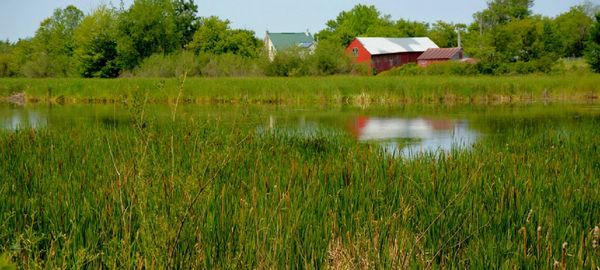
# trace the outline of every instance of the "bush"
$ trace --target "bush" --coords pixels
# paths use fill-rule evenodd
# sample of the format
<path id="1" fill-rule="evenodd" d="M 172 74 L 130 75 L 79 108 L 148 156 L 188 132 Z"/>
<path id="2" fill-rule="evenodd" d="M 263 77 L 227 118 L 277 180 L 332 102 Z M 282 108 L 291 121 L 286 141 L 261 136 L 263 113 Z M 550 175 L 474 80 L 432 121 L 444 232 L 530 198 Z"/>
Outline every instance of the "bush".
<path id="1" fill-rule="evenodd" d="M 232 54 L 225 54 L 221 55 L 216 55 L 210 56 L 210 60 L 201 70 L 202 76 L 211 77 L 223 77 L 225 76 L 230 77 L 253 76 L 260 76 L 264 75 L 264 62 L 266 61 L 261 58 L 255 59 Z"/>
<path id="2" fill-rule="evenodd" d="M 546 56 L 541 58 L 527 62 L 521 61 L 509 63 L 505 63 L 501 64 L 494 70 L 493 74 L 500 75 L 516 75 L 538 73 L 545 73 L 560 72 L 560 67 L 561 63 L 553 56 Z"/>
<path id="3" fill-rule="evenodd" d="M 143 61 L 139 67 L 133 70 L 132 74 L 125 72 L 121 74 L 121 77 L 130 75 L 138 77 L 176 77 L 181 76 L 185 71 L 190 76 L 223 77 L 228 76 L 232 77 L 241 76 L 260 76 L 264 75 L 264 69 L 265 61 L 260 58 L 250 58 L 232 54 L 227 54 L 215 55 L 202 53 L 197 55 L 189 51 L 179 51 L 169 55 L 155 54 Z"/>
<path id="4" fill-rule="evenodd" d="M 590 67 L 593 72 L 600 73 L 600 44 L 592 43 L 590 42 L 587 49 L 586 54 L 586 60 Z"/>
<path id="5" fill-rule="evenodd" d="M 527 62 L 523 61 L 503 63 L 481 61 L 475 64 L 471 64 L 463 62 L 451 61 L 431 64 L 426 67 L 421 67 L 416 64 L 407 64 L 383 73 L 381 73 L 389 76 L 410 75 L 456 75 L 465 76 L 482 74 L 483 75 L 515 75 L 537 73 L 564 73 L 565 69 L 563 64 L 557 60 L 555 56 L 548 55 L 541 58 Z"/>
<path id="6" fill-rule="evenodd" d="M 140 66 L 133 70 L 133 75 L 139 77 L 176 77 L 181 76 L 186 70 L 189 76 L 197 76 L 201 75 L 201 69 L 211 60 L 206 56 L 197 56 L 193 53 L 188 51 L 179 51 L 168 55 L 160 54 L 155 54 L 144 60 Z"/>
<path id="7" fill-rule="evenodd" d="M 419 65 L 413 63 L 404 65 L 382 73 L 382 75 L 386 76 L 411 75 L 474 75 L 479 74 L 479 72 L 476 65 L 471 64 L 462 62 L 450 61 L 446 62 L 443 62 L 431 64 L 426 67 L 417 66 Z"/>
<path id="8" fill-rule="evenodd" d="M 434 63 L 423 69 L 424 73 L 430 75 L 473 75 L 478 74 L 478 71 L 476 70 L 474 65 L 468 63 L 452 61 L 444 62 Z"/>
<path id="9" fill-rule="evenodd" d="M 585 57 L 590 67 L 593 72 L 600 73 L 600 12 L 595 14 L 595 21 L 592 28 L 590 32 L 590 39 L 586 47 Z"/>
<path id="10" fill-rule="evenodd" d="M 49 62 L 51 61 L 45 53 L 40 53 L 35 55 L 32 59 L 24 63 L 21 68 L 21 72 L 25 77 L 32 78 L 37 78 L 46 77 L 50 76 L 49 69 Z"/>
<path id="11" fill-rule="evenodd" d="M 0 77 L 8 77 L 16 75 L 14 74 L 16 73 L 12 70 L 13 64 L 13 62 L 9 54 L 4 53 L 0 53 Z"/>
<path id="12" fill-rule="evenodd" d="M 324 75 L 345 74 L 349 74 L 352 68 L 352 64 L 353 62 L 349 55 L 345 54 L 344 48 L 330 41 L 324 41 L 319 43 L 314 53 L 309 56 L 307 60 L 307 64 L 309 67 L 309 71 L 310 75 Z"/>
<path id="13" fill-rule="evenodd" d="M 265 71 L 267 76 L 324 76 L 345 74 L 358 75 L 371 75 L 372 71 L 370 65 L 363 63 L 357 63 L 354 58 L 347 54 L 343 48 L 336 44 L 328 41 L 324 41 L 320 43 L 312 54 L 305 50 L 295 48 L 277 54 L 272 62 L 268 64 Z"/>
<path id="14" fill-rule="evenodd" d="M 294 48 L 278 53 L 274 58 L 267 66 L 264 73 L 268 76 L 293 77 L 296 76 L 305 76 L 309 74 L 307 67 L 306 60 L 305 62 L 307 51 L 300 49 L 296 49 Z"/>

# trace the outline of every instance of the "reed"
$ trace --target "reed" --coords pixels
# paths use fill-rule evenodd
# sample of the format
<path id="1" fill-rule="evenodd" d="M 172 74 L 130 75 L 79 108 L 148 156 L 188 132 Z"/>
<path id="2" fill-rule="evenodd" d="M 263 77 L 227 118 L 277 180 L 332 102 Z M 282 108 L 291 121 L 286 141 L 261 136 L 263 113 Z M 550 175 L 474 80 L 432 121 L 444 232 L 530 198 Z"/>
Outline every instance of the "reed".
<path id="1" fill-rule="evenodd" d="M 600 218 L 600 151 L 596 142 L 600 141 L 600 118 L 597 111 L 558 112 L 553 106 L 533 111 L 454 108 L 471 120 L 472 125 L 486 135 L 469 151 L 454 150 L 444 154 L 424 154 L 412 159 L 391 158 L 374 143 L 358 143 L 349 135 L 325 127 L 308 133 L 299 132 L 290 127 L 257 129 L 257 122 L 269 113 L 231 106 L 219 107 L 212 113 L 187 112 L 185 106 L 165 108 L 165 118 L 146 101 L 143 91 L 116 118 L 105 123 L 72 122 L 52 127 L 0 132 L 0 233 L 0 252 L 21 268 L 193 268 L 197 269 L 348 268 L 382 269 L 399 268 L 560 268 L 581 266 L 592 269 L 599 258 L 598 246 L 581 241 L 581 235 L 590 233 L 597 244 Z M 581 257 L 568 255 L 567 251 L 583 249 Z M 181 95 L 183 101 L 189 90 L 186 83 Z M 280 107 L 282 113 L 295 114 L 287 107 Z"/>
<path id="2" fill-rule="evenodd" d="M 249 78 L 189 78 L 186 82 L 186 91 L 181 97 L 181 103 L 213 104 L 217 103 L 250 104 L 345 104 L 368 105 L 397 104 L 463 104 L 528 103 L 536 100 L 549 101 L 590 101 L 598 100 L 599 95 L 597 86 L 600 82 L 600 76 L 595 74 L 572 75 L 535 75 L 502 77 L 480 76 L 416 76 L 394 77 L 328 77 L 272 78 L 263 77 Z M 109 80 L 105 79 L 0 79 L 0 97 L 8 97 L 16 93 L 25 93 L 28 102 L 80 103 L 119 103 L 131 101 L 133 92 L 140 89 L 148 92 L 149 103 L 174 103 L 178 95 L 179 83 L 178 79 L 160 79 L 130 78 Z"/>

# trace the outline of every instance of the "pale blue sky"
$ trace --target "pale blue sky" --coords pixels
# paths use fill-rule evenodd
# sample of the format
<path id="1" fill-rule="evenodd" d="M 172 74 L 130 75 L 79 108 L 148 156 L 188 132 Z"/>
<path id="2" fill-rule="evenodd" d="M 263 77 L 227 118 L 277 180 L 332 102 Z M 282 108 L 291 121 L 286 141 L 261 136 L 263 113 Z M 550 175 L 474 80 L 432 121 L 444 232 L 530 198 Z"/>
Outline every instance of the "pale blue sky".
<path id="1" fill-rule="evenodd" d="M 233 27 L 254 30 L 260 38 L 266 30 L 277 32 L 281 31 L 300 32 L 308 29 L 314 33 L 324 28 L 327 20 L 335 18 L 339 12 L 350 9 L 355 5 L 360 3 L 376 6 L 382 13 L 392 15 L 393 19 L 403 18 L 413 20 L 432 22 L 439 20 L 450 22 L 470 23 L 472 19 L 472 14 L 485 8 L 486 0 L 371 0 L 367 1 L 353 0 L 237 0 L 195 0 L 199 8 L 199 16 L 205 16 L 216 15 L 223 19 L 230 19 Z M 63 8 L 71 4 L 75 5 L 87 14 L 99 5 L 110 3 L 119 6 L 119 0 L 0 0 L 0 39 L 15 41 L 19 39 L 33 36 L 41 21 L 50 16 L 55 8 Z M 537 0 L 533 9 L 535 13 L 552 16 L 568 11 L 569 7 L 582 3 L 584 0 Z M 123 0 L 127 7 L 134 0 Z M 600 0 L 591 0 L 595 4 L 600 4 Z"/>

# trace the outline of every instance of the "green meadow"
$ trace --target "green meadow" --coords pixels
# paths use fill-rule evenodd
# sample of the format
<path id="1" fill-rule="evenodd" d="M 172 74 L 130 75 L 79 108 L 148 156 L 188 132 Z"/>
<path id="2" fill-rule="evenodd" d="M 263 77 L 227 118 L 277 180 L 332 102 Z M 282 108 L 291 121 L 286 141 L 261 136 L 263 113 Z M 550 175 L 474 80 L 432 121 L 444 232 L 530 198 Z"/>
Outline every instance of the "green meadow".
<path id="1" fill-rule="evenodd" d="M 591 76 L 575 77 L 454 78 L 448 77 L 365 78 L 229 79 L 148 80 L 138 79 L 100 80 L 52 79 L 38 80 L 2 79 L 1 95 L 24 92 L 28 100 L 25 105 L 0 104 L 0 265 L 15 265 L 19 268 L 86 268 L 301 269 L 389 269 L 460 268 L 595 269 L 600 266 L 600 148 L 600 108 L 595 99 L 598 77 Z M 415 144 L 421 147 L 463 134 L 476 134 L 466 145 L 401 156 L 401 150 Z M 382 135 L 368 129 L 374 125 L 389 132 Z M 422 125 L 426 129 L 411 129 L 411 125 Z M 425 131 L 435 135 L 418 135 Z"/>
<path id="2" fill-rule="evenodd" d="M 186 78 L 184 91 L 180 92 L 181 79 L 152 79 L 136 78 L 112 80 L 100 79 L 0 79 L 0 97 L 6 97 L 16 93 L 24 93 L 30 102 L 77 103 L 116 103 L 125 102 L 138 93 L 143 92 L 148 103 L 174 103 L 180 97 L 179 102 L 204 104 L 223 103 L 250 104 L 353 104 L 364 105 L 377 104 L 381 105 L 400 104 L 428 104 L 437 103 L 464 104 L 475 103 L 479 104 L 525 102 L 536 100 L 575 101 L 597 100 L 599 95 L 597 87 L 600 83 L 600 75 L 585 73 L 580 74 L 574 73 L 565 75 L 533 75 L 494 77 L 490 76 L 402 76 L 352 77 L 348 76 L 328 77 L 277 78 L 269 77 L 243 78 Z"/>

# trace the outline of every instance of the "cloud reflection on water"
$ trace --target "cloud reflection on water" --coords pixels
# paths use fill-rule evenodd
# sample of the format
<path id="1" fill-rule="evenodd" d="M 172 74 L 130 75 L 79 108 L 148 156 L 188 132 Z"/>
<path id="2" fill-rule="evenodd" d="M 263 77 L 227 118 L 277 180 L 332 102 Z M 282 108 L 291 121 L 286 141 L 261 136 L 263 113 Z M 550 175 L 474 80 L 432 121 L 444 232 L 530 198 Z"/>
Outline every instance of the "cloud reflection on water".
<path id="1" fill-rule="evenodd" d="M 14 131 L 19 129 L 28 128 L 37 129 L 42 128 L 47 126 L 47 117 L 35 111 L 31 110 L 24 110 L 16 109 L 10 111 L 7 113 L 0 113 L 0 129 L 4 129 Z"/>
<path id="2" fill-rule="evenodd" d="M 470 129 L 467 121 L 446 119 L 410 118 L 381 118 L 360 116 L 353 120 L 350 130 L 359 141 L 375 141 L 379 143 L 384 151 L 394 156 L 408 158 L 414 157 L 421 154 L 430 153 L 448 152 L 454 149 L 468 149 L 475 143 L 479 135 Z"/>

